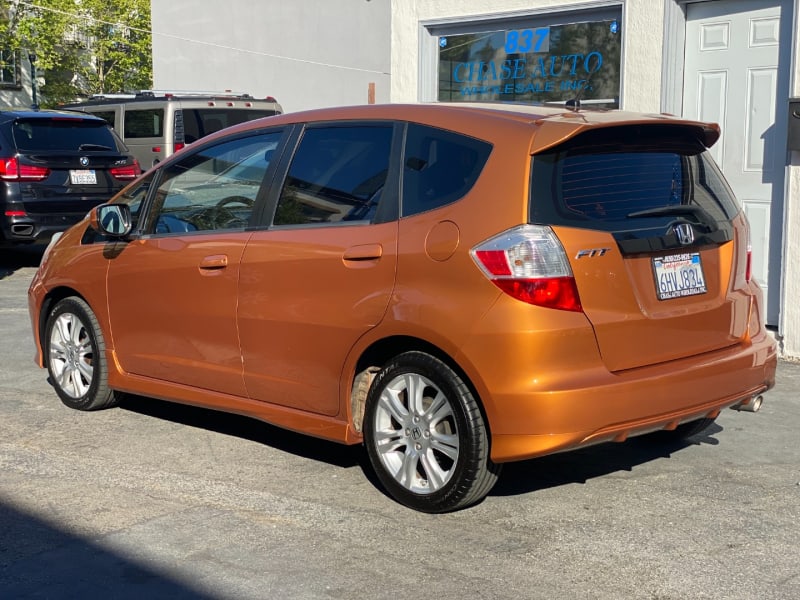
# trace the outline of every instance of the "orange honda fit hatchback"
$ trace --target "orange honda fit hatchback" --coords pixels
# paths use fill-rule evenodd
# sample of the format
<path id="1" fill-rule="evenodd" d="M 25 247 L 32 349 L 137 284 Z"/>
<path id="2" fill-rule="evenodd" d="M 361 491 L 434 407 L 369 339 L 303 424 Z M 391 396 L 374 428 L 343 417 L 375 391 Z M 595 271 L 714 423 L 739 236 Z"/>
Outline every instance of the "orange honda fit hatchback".
<path id="1" fill-rule="evenodd" d="M 247 415 L 300 432 L 348 444 L 363 443 L 381 483 L 398 502 L 426 512 L 450 511 L 478 502 L 490 492 L 503 463 L 660 430 L 687 437 L 709 425 L 725 407 L 756 409 L 775 379 L 776 347 L 763 325 L 762 292 L 750 275 L 749 233 L 745 215 L 706 149 L 719 138 L 718 126 L 663 116 L 502 105 L 433 104 L 348 107 L 276 116 L 224 130 L 160 163 L 55 241 L 45 253 L 28 295 L 38 357 L 63 402 L 74 409 L 91 410 L 113 406 L 126 392 Z"/>

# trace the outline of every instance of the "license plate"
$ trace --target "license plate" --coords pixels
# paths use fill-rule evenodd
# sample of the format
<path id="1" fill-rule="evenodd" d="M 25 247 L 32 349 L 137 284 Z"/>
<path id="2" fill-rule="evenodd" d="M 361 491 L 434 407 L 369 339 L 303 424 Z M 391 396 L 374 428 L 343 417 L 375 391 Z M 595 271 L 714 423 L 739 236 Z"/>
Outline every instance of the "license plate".
<path id="1" fill-rule="evenodd" d="M 707 289 L 702 266 L 701 258 L 698 252 L 652 258 L 656 282 L 656 289 L 659 300 L 664 300 L 701 294 L 707 293 Z"/>
<path id="2" fill-rule="evenodd" d="M 95 170 L 70 170 L 70 180 L 72 185 L 93 185 L 97 184 L 97 179 Z"/>

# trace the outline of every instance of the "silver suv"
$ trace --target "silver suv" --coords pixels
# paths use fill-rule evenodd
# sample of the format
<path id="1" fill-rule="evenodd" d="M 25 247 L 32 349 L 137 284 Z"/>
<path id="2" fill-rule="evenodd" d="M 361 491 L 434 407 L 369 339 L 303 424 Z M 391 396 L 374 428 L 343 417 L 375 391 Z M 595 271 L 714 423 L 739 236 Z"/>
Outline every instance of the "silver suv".
<path id="1" fill-rule="evenodd" d="M 111 124 L 143 167 L 148 168 L 189 144 L 219 130 L 236 124 L 282 113 L 282 108 L 273 97 L 258 99 L 246 94 L 203 92 L 185 92 L 153 91 L 148 90 L 133 94 L 115 94 L 95 96 L 86 102 L 66 104 L 62 108 L 87 112 L 97 115 Z"/>

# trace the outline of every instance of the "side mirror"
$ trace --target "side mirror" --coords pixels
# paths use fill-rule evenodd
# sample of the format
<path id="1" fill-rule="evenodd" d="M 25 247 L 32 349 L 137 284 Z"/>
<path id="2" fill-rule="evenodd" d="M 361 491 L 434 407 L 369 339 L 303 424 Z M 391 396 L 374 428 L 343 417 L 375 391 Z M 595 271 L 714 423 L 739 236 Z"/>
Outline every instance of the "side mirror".
<path id="1" fill-rule="evenodd" d="M 127 204 L 103 204 L 92 209 L 89 214 L 90 226 L 99 232 L 108 236 L 118 238 L 122 238 L 130 234 L 132 227 L 132 220 L 130 208 Z"/>

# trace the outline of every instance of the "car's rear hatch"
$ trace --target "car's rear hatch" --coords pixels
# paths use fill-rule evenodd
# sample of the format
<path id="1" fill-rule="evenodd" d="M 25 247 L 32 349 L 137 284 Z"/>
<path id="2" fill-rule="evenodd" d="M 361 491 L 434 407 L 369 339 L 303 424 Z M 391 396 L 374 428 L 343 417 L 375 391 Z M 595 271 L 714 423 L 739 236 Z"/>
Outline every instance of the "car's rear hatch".
<path id="1" fill-rule="evenodd" d="M 105 122 L 93 119 L 62 117 L 45 118 L 20 118 L 13 123 L 12 132 L 17 150 L 16 159 L 20 175 L 20 197 L 28 213 L 47 213 L 84 212 L 94 205 L 107 200 L 140 172 L 132 157 L 124 151 L 124 147 Z"/>
<path id="2" fill-rule="evenodd" d="M 749 260 L 747 222 L 731 191 L 705 148 L 706 138 L 700 128 L 678 123 L 614 126 L 588 130 L 533 157 L 530 222 L 552 225 L 569 257 L 584 312 L 592 323 L 602 358 L 609 371 L 619 371 L 713 351 L 740 343 L 747 336 L 751 299 L 746 280 Z"/>

